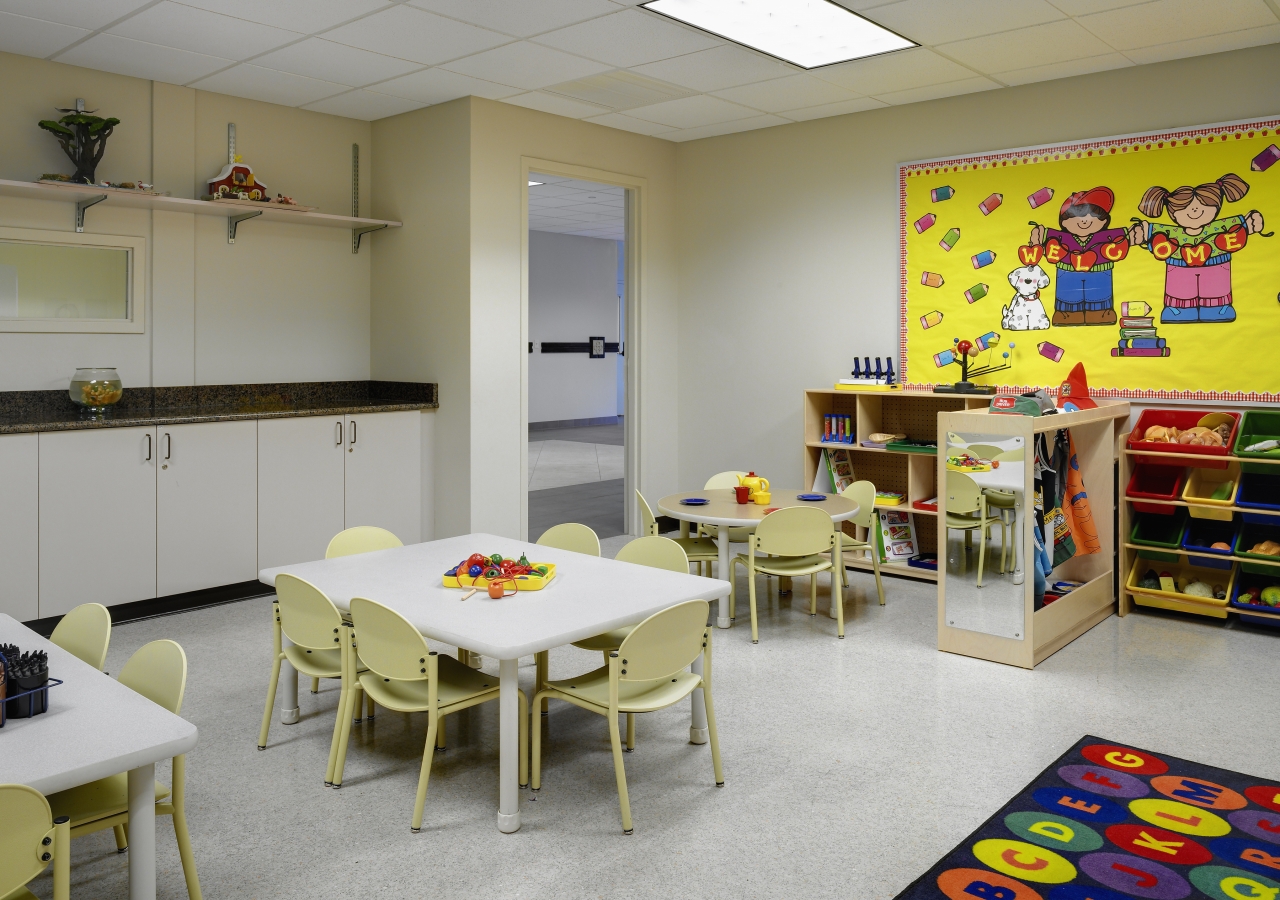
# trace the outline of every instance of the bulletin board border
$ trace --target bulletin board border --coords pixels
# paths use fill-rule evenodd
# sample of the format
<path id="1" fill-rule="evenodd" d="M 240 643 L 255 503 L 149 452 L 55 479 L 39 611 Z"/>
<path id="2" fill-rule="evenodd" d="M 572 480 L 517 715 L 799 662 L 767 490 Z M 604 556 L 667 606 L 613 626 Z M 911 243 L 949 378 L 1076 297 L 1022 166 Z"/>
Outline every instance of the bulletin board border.
<path id="1" fill-rule="evenodd" d="M 1111 136 L 1082 141 L 1075 141 L 899 163 L 900 242 L 899 251 L 899 368 L 901 384 L 917 389 L 931 389 L 943 382 L 911 382 L 907 352 L 907 227 L 907 178 L 917 175 L 932 175 L 977 169 L 1052 162 L 1067 159 L 1161 150 L 1175 145 L 1269 136 L 1280 138 L 1280 116 L 1262 119 L 1249 119 L 1168 130 Z M 1143 389 L 1089 388 L 1091 395 L 1136 400 L 1214 401 L 1280 403 L 1280 393 L 1253 392 L 1175 391 Z M 1000 392 L 1019 393 L 1045 388 L 1051 394 L 1057 394 L 1057 385 L 1022 385 L 998 384 Z"/>

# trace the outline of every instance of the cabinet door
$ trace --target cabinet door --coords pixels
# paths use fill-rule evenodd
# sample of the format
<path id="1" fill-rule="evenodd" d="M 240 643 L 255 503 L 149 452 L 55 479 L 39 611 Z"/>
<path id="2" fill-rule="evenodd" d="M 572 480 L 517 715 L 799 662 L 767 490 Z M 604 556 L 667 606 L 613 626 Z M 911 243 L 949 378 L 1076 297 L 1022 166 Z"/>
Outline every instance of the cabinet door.
<path id="1" fill-rule="evenodd" d="M 156 597 L 156 430 L 152 428 L 102 428 L 90 430 L 39 434 L 39 608 L 41 618 L 64 614 L 79 604 L 92 601 L 109 606 Z"/>
<path id="2" fill-rule="evenodd" d="M 421 413 L 415 410 L 347 416 L 345 515 L 345 526 L 372 525 L 391 530 L 405 543 L 417 543 L 421 538 Z"/>
<path id="3" fill-rule="evenodd" d="M 157 591 L 164 596 L 252 580 L 257 578 L 257 429 L 254 420 L 162 426 L 158 428 L 157 517 Z"/>
<path id="4" fill-rule="evenodd" d="M 258 421 L 258 569 L 322 559 L 330 538 L 344 529 L 344 439 L 346 428 L 343 416 L 266 419 Z"/>
<path id="5" fill-rule="evenodd" d="M 38 436 L 34 433 L 0 436 L 0 611 L 22 622 L 39 618 L 38 583 L 39 568 L 38 553 L 39 494 L 38 475 L 39 471 Z"/>

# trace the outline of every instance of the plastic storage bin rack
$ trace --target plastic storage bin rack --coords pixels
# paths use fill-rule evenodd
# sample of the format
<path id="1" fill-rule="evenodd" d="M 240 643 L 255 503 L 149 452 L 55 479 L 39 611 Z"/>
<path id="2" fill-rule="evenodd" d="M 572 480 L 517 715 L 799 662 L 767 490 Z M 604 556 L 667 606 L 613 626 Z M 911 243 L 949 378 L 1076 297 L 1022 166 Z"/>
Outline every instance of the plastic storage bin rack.
<path id="1" fill-rule="evenodd" d="M 1271 575 L 1280 581 L 1280 565 L 1270 565 L 1266 563 L 1280 564 L 1280 556 L 1251 552 L 1250 548 L 1263 541 L 1269 540 L 1280 542 L 1280 525 L 1257 524 L 1245 523 L 1242 529 L 1236 545 L 1236 555 L 1243 558 L 1263 561 L 1256 563 L 1242 563 L 1242 569 L 1246 572 L 1265 575 Z"/>
<path id="2" fill-rule="evenodd" d="M 1266 440 L 1280 440 L 1280 412 L 1257 410 L 1250 410 L 1245 413 L 1240 425 L 1233 449 L 1234 454 L 1241 459 L 1265 459 L 1280 460 L 1280 449 L 1247 452 L 1244 448 Z M 1280 474 L 1280 466 L 1245 462 L 1242 470 L 1247 473 L 1267 473 Z"/>
<path id="3" fill-rule="evenodd" d="M 1208 615 L 1218 618 L 1226 618 L 1225 608 L 1232 594 L 1238 571 L 1234 563 L 1230 570 L 1210 569 L 1189 565 L 1155 564 L 1138 556 L 1125 585 L 1138 604 L 1185 612 L 1190 612 Z M 1158 573 L 1167 572 L 1174 578 L 1175 586 L 1185 578 L 1202 581 L 1212 585 L 1224 585 L 1225 595 L 1221 600 L 1215 597 L 1206 598 L 1158 588 L 1139 587 L 1139 583 L 1150 568 Z"/>
<path id="4" fill-rule="evenodd" d="M 1138 513 L 1129 537 L 1130 543 L 1176 552 L 1163 552 L 1152 550 L 1142 550 L 1138 551 L 1141 558 L 1163 562 L 1179 562 L 1181 557 L 1177 552 L 1181 547 L 1187 526 L 1188 515 L 1184 507 L 1170 507 L 1175 510 L 1175 515 L 1154 515 Z"/>
<path id="5" fill-rule="evenodd" d="M 1241 475 L 1241 484 L 1237 495 L 1236 506 L 1247 509 L 1255 509 L 1258 511 L 1242 513 L 1245 523 L 1270 524 L 1280 525 L 1280 471 L 1271 474 L 1245 472 Z"/>
<path id="6" fill-rule="evenodd" d="M 1139 512 L 1161 515 L 1173 515 L 1178 508 L 1171 505 L 1151 503 L 1142 503 L 1139 498 L 1168 501 L 1177 501 L 1182 493 L 1186 478 L 1185 469 L 1161 465 L 1151 465 L 1139 462 L 1135 467 L 1125 493 L 1133 503 L 1134 509 Z"/>
<path id="7" fill-rule="evenodd" d="M 1191 519 L 1184 535 L 1181 545 L 1182 550 L 1190 553 L 1194 552 L 1205 555 L 1188 555 L 1188 563 L 1192 565 L 1218 569 L 1231 569 L 1232 561 L 1223 557 L 1228 557 L 1236 550 L 1236 542 L 1239 537 L 1239 529 L 1235 522 L 1209 519 Z M 1228 545 L 1226 549 L 1216 549 L 1211 546 L 1215 543 L 1224 543 Z"/>
<path id="8" fill-rule="evenodd" d="M 1241 611 L 1241 620 L 1250 623 L 1280 629 L 1280 607 L 1272 607 L 1243 602 L 1241 598 L 1250 587 L 1261 588 L 1274 585 L 1280 586 L 1280 567 L 1273 574 L 1267 575 L 1242 572 L 1237 579 L 1229 604 L 1233 608 Z M 1250 615 L 1249 612 L 1275 614 L 1275 618 L 1265 615 Z"/>
<path id="9" fill-rule="evenodd" d="M 1231 521 L 1240 481 L 1240 463 L 1232 461 L 1223 469 L 1193 468 L 1182 493 L 1182 499 L 1190 505 L 1189 511 L 1192 518 Z"/>
<path id="10" fill-rule="evenodd" d="M 11 684 L 4 701 L 0 703 L 0 728 L 3 728 L 9 719 L 28 718 L 48 711 L 48 688 L 63 684 L 62 679 L 48 678 L 46 682 L 32 689 L 15 691 L 16 685 Z"/>
<path id="11" fill-rule="evenodd" d="M 1236 412 L 1206 413 L 1195 410 L 1154 409 L 1144 409 L 1130 434 L 1128 448 L 1134 451 L 1228 457 L 1235 442 L 1239 430 L 1241 414 Z M 1208 420 L 1212 416 L 1227 416 L 1231 421 L 1232 430 L 1223 447 L 1195 446 L 1164 442 L 1149 442 L 1140 439 L 1149 427 L 1154 425 L 1171 426 L 1184 430 L 1199 425 L 1202 420 Z M 1138 461 L 1152 465 L 1193 466 L 1205 468 L 1224 468 L 1227 461 L 1199 460 L 1189 459 L 1185 461 L 1176 458 L 1152 456 L 1139 456 Z"/>

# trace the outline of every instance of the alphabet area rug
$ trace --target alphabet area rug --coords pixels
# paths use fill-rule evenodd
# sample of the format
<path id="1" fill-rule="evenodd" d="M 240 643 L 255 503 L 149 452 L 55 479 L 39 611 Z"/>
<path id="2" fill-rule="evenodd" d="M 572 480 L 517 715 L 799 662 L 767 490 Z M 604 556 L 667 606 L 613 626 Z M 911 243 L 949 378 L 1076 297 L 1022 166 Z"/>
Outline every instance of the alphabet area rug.
<path id="1" fill-rule="evenodd" d="M 1246 900 L 1280 898 L 1280 783 L 1085 736 L 956 848 L 897 896 L 897 900 L 1125 900 L 1130 897 L 1145 900 Z"/>

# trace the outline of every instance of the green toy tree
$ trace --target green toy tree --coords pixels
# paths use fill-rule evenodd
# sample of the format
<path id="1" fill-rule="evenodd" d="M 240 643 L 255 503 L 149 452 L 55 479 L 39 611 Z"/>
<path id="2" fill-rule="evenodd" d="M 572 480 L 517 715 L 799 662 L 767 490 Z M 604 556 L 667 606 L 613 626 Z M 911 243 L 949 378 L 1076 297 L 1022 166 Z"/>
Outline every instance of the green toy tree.
<path id="1" fill-rule="evenodd" d="M 43 120 L 38 123 L 41 128 L 53 134 L 58 139 L 59 145 L 77 168 L 71 180 L 76 183 L 95 184 L 95 171 L 104 154 L 106 142 L 120 120 L 116 118 L 103 118 L 82 110 L 59 109 L 66 114 L 59 121 Z"/>

